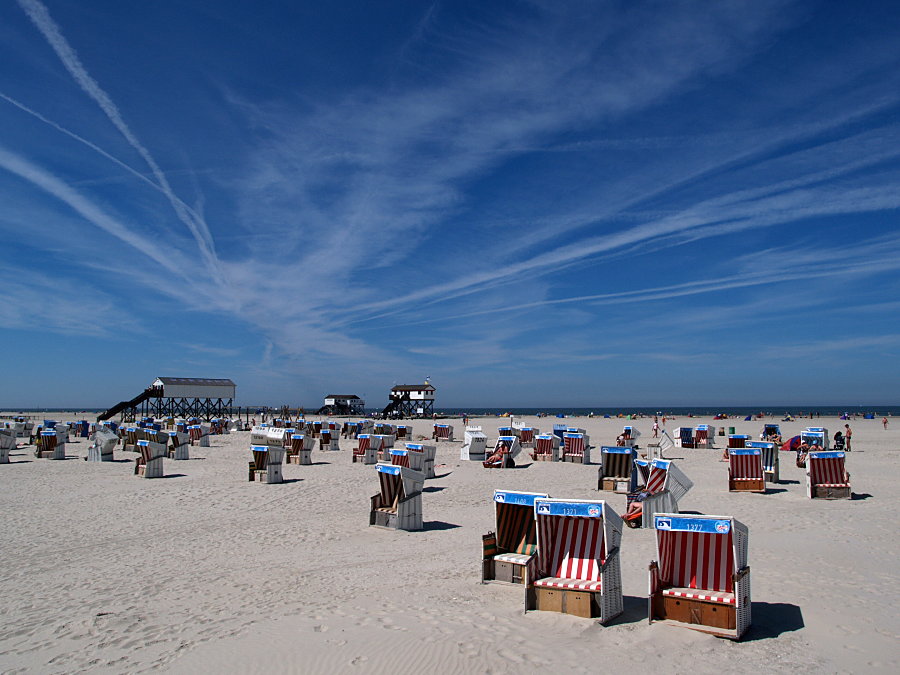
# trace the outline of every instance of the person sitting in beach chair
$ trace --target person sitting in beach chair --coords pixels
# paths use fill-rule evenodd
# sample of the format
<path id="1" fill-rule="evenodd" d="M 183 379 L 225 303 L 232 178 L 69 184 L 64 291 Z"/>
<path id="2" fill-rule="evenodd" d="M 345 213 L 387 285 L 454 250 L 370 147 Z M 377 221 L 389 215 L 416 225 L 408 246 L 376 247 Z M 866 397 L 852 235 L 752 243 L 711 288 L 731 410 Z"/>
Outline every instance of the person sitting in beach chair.
<path id="1" fill-rule="evenodd" d="M 526 584 L 526 610 L 537 610 L 561 612 L 585 618 L 599 618 L 600 624 L 605 624 L 623 612 L 623 600 L 619 549 L 622 532 L 622 519 L 605 501 L 545 499 L 538 498 L 534 505 L 537 533 L 537 568 L 533 584 Z"/>
<path id="2" fill-rule="evenodd" d="M 807 493 L 809 498 L 832 499 L 848 499 L 852 497 L 850 481 L 850 475 L 845 469 L 845 453 L 841 451 L 815 451 L 811 449 L 807 459 Z"/>
<path id="3" fill-rule="evenodd" d="M 693 486 L 692 481 L 670 460 L 656 459 L 648 463 L 636 459 L 635 464 L 639 470 L 644 466 L 646 471 L 646 482 L 640 490 L 627 495 L 627 510 L 623 519 L 630 528 L 653 527 L 653 514 L 660 512 L 678 512 L 678 502 Z"/>
<path id="4" fill-rule="evenodd" d="M 676 513 L 660 513 L 655 516 L 657 559 L 649 564 L 649 623 L 666 622 L 732 639 L 739 639 L 751 625 L 750 569 L 748 563 L 748 527 L 730 517 L 702 515 L 680 515 Z"/>
<path id="5" fill-rule="evenodd" d="M 543 494 L 496 490 L 493 496 L 495 507 L 495 531 L 483 535 L 482 583 L 493 581 L 528 585 L 536 570 L 537 537 L 535 524 L 534 505 L 535 500 L 549 498 L 548 494 Z"/>
<path id="6" fill-rule="evenodd" d="M 517 437 L 513 436 L 500 436 L 497 442 L 493 452 L 483 463 L 484 468 L 513 468 L 515 464 L 514 458 L 519 454 L 521 447 Z"/>

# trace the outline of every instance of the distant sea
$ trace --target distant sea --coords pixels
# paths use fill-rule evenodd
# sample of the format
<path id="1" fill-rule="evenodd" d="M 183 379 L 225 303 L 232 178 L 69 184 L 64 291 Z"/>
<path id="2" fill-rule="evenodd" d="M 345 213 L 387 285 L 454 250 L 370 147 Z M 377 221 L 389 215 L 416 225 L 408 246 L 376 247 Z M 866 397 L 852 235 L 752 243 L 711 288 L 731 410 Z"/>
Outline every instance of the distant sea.
<path id="1" fill-rule="evenodd" d="M 506 414 L 525 416 L 544 415 L 554 417 L 559 415 L 572 416 L 615 416 L 619 414 L 651 416 L 658 414 L 680 417 L 712 417 L 723 412 L 730 417 L 744 417 L 762 412 L 780 417 L 788 413 L 795 416 L 807 416 L 811 413 L 825 417 L 837 417 L 845 413 L 852 415 L 874 414 L 878 416 L 900 416 L 900 405 L 866 406 L 814 406 L 776 405 L 720 407 L 697 405 L 699 406 L 659 407 L 560 407 L 536 408 L 490 408 L 482 407 L 460 408 L 435 408 L 436 415 L 458 418 L 464 414 L 471 416 L 498 416 Z M 7 408 L 8 411 L 28 413 L 77 412 L 70 408 Z M 107 408 L 89 408 L 76 411 L 95 415 L 104 412 Z M 243 406 L 242 413 L 249 407 L 252 414 L 259 406 Z M 312 416 L 317 408 L 309 407 L 306 413 Z M 380 413 L 382 409 L 368 409 L 366 413 Z"/>

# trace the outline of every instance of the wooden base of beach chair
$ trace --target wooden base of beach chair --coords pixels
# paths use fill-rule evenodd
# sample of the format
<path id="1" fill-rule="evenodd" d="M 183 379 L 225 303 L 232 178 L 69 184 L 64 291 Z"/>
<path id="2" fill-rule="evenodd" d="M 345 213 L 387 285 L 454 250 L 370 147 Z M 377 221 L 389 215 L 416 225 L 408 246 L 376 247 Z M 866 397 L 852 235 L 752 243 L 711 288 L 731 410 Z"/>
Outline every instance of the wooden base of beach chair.
<path id="1" fill-rule="evenodd" d="M 851 489 L 850 485 L 837 487 L 827 486 L 815 485 L 811 487 L 811 498 L 826 499 L 851 499 Z"/>
<path id="2" fill-rule="evenodd" d="M 373 507 L 370 512 L 369 526 L 387 529 L 415 531 L 423 529 L 423 523 L 421 507 L 421 493 L 417 493 L 399 500 L 396 507 L 384 506 L 374 506 L 381 502 L 381 493 L 372 497 Z"/>
<path id="3" fill-rule="evenodd" d="M 778 472 L 772 471 L 764 471 L 764 479 L 766 483 L 772 483 L 774 484 L 779 482 L 779 476 Z"/>
<path id="4" fill-rule="evenodd" d="M 50 450 L 37 450 L 35 456 L 38 458 L 54 460 L 61 460 L 65 459 L 65 451 L 64 446 L 62 447 L 57 446 L 57 448 Z"/>
<path id="5" fill-rule="evenodd" d="M 734 492 L 745 492 L 766 493 L 765 479 L 729 479 L 729 491 Z"/>
<path id="6" fill-rule="evenodd" d="M 164 476 L 163 469 L 163 462 L 162 458 L 157 458 L 145 464 L 137 464 L 135 474 L 141 477 L 150 479 L 153 478 L 160 478 Z"/>
<path id="7" fill-rule="evenodd" d="M 301 465 L 311 465 L 311 450 L 301 450 L 297 452 L 288 456 L 288 463 L 291 463 Z"/>
<path id="8" fill-rule="evenodd" d="M 612 477 L 601 477 L 598 486 L 598 490 L 606 491 L 610 491 L 621 494 L 628 494 L 630 490 L 630 478 Z"/>
<path id="9" fill-rule="evenodd" d="M 549 611 L 568 614 L 585 618 L 601 618 L 600 593 L 596 592 L 553 588 L 534 587 L 534 609 L 541 611 Z"/>
<path id="10" fill-rule="evenodd" d="M 492 561 L 493 575 L 491 579 L 498 582 L 521 585 L 526 583 L 526 565 L 502 561 Z"/>
<path id="11" fill-rule="evenodd" d="M 590 464 L 590 461 L 585 458 L 587 458 L 587 454 L 583 455 L 562 455 L 562 461 L 571 463 Z"/>
<path id="12" fill-rule="evenodd" d="M 554 461 L 553 455 L 547 454 L 535 454 L 530 455 L 533 461 L 545 461 L 549 462 Z"/>
<path id="13" fill-rule="evenodd" d="M 88 453 L 85 459 L 90 462 L 108 462 L 114 461 L 114 453 L 112 452 L 103 453 L 100 447 L 88 447 Z"/>
<path id="14" fill-rule="evenodd" d="M 667 596 L 657 593 L 651 600 L 651 610 L 650 623 L 662 622 L 680 626 L 726 638 L 736 639 L 740 638 L 737 629 L 737 608 L 730 604 L 693 599 Z"/>

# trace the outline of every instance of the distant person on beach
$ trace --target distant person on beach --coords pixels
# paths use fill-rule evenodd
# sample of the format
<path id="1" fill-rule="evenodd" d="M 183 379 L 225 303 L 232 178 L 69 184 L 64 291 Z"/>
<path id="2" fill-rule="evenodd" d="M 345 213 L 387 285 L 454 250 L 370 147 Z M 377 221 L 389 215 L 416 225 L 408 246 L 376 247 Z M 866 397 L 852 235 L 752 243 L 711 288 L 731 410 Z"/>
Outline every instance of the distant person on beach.
<path id="1" fill-rule="evenodd" d="M 883 417 L 883 419 L 882 421 L 884 429 L 886 430 L 888 426 L 888 421 L 887 417 Z"/>
<path id="2" fill-rule="evenodd" d="M 852 431 L 849 424 L 845 424 L 845 430 L 846 430 L 844 434 L 846 451 L 851 451 L 851 441 Z"/>
<path id="3" fill-rule="evenodd" d="M 658 418 L 654 416 L 653 429 L 653 438 L 658 438 L 659 426 Z"/>
<path id="4" fill-rule="evenodd" d="M 663 427 L 665 427 L 666 421 L 667 419 L 665 415 L 662 418 L 662 422 L 661 422 Z"/>

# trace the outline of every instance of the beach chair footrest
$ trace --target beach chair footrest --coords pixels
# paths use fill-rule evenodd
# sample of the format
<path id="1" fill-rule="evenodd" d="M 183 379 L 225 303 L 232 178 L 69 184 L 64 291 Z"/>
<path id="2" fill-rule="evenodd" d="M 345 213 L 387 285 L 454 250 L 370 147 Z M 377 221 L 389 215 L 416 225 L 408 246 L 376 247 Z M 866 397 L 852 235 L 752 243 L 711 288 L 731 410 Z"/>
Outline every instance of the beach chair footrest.
<path id="1" fill-rule="evenodd" d="M 542 611 L 550 611 L 568 614 L 585 618 L 601 618 L 600 593 L 586 590 L 571 590 L 553 587 L 541 586 L 536 585 L 534 589 L 535 595 L 535 609 Z"/>

